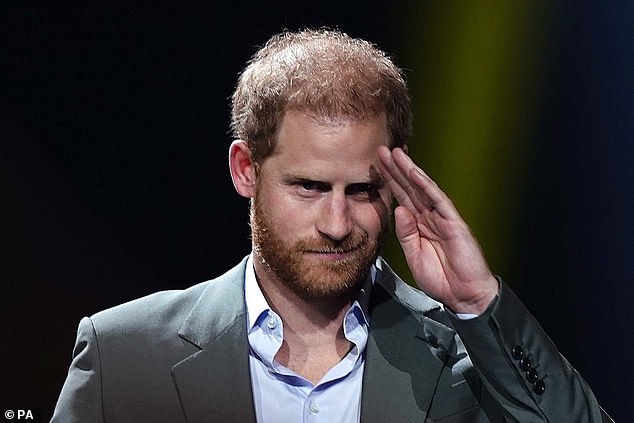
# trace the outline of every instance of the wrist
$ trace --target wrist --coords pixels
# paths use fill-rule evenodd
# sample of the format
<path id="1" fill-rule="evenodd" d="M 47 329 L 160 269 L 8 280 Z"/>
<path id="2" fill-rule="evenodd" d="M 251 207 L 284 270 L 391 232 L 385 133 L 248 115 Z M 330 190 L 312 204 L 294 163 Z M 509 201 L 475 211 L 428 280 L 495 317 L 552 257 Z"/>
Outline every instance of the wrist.
<path id="1" fill-rule="evenodd" d="M 445 304 L 446 307 L 456 314 L 471 315 L 480 315 L 484 313 L 499 294 L 500 285 L 498 280 L 491 274 L 491 277 L 482 283 L 482 289 L 475 295 L 468 299 L 450 304 Z"/>

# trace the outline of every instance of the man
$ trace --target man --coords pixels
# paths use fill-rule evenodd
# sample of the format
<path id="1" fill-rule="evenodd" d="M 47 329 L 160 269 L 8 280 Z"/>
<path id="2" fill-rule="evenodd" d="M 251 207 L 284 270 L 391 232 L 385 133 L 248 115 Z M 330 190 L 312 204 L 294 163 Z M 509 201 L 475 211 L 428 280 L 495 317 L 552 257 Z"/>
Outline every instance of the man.
<path id="1" fill-rule="evenodd" d="M 236 139 L 231 145 L 228 157 L 232 179 L 238 194 L 251 199 L 252 254 L 225 275 L 182 291 L 161 292 L 82 319 L 69 373 L 52 421 L 161 422 L 412 422 L 609 422 L 588 386 L 562 356 L 508 287 L 492 275 L 475 239 L 449 199 L 428 176 L 407 157 L 406 141 L 411 131 L 411 107 L 401 71 L 379 50 L 370 44 L 335 31 L 304 31 L 275 36 L 254 56 L 240 78 L 233 98 L 232 125 Z M 394 199 L 399 205 L 394 209 L 395 229 L 413 277 L 423 293 L 404 284 L 378 255 L 387 235 Z"/>

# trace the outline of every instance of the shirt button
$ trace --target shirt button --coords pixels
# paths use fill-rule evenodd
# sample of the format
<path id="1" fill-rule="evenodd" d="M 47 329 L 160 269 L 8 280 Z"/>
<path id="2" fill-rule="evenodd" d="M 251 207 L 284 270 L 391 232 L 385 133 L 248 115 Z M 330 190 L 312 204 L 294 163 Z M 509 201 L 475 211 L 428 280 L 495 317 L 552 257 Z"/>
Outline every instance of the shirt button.
<path id="1" fill-rule="evenodd" d="M 318 413 L 319 411 L 319 409 L 316 403 L 315 402 L 311 402 L 309 408 L 312 413 Z"/>
<path id="2" fill-rule="evenodd" d="M 272 330 L 273 329 L 275 329 L 277 325 L 277 322 L 275 318 L 273 317 L 269 317 L 267 321 L 267 327 Z"/>

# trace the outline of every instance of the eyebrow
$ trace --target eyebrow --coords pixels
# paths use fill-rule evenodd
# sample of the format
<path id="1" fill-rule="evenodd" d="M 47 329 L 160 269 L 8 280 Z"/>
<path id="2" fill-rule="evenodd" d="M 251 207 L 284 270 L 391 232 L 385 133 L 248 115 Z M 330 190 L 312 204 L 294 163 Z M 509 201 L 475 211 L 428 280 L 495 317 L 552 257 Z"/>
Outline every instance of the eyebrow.
<path id="1" fill-rule="evenodd" d="M 303 176 L 292 174 L 286 174 L 282 176 L 285 183 L 292 183 L 313 182 L 322 183 L 330 185 L 332 184 L 330 182 L 324 181 L 317 177 Z M 366 184 L 373 185 L 378 188 L 382 188 L 385 184 L 385 180 L 379 175 L 370 175 L 369 177 L 348 183 L 347 186 L 362 184 Z"/>

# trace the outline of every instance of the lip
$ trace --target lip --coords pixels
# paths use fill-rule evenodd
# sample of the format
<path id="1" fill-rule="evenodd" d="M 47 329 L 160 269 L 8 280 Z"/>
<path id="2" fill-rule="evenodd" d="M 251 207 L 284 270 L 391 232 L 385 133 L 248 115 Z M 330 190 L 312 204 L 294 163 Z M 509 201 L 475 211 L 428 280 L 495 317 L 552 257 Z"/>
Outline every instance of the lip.
<path id="1" fill-rule="evenodd" d="M 338 249 L 332 250 L 324 251 L 308 250 L 304 252 L 313 256 L 316 256 L 324 260 L 331 261 L 343 260 L 348 258 L 359 248 L 357 247 L 345 250 L 336 250 Z"/>

